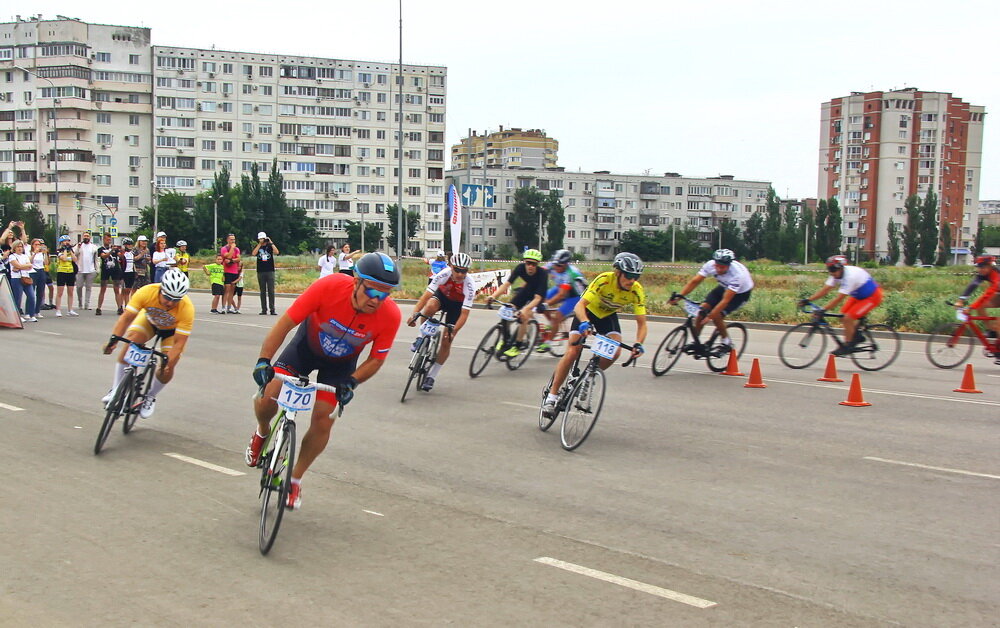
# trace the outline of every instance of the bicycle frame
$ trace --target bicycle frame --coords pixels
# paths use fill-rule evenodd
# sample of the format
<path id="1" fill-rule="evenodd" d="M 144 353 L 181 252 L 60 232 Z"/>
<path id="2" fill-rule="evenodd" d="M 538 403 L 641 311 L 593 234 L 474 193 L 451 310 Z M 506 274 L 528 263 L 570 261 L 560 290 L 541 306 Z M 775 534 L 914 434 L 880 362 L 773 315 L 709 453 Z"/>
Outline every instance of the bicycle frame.
<path id="1" fill-rule="evenodd" d="M 993 351 L 997 351 L 1000 346 L 1000 339 L 997 339 L 993 344 L 983 331 L 985 322 L 998 320 L 1000 317 L 988 316 L 969 315 L 963 324 L 956 326 L 955 331 L 951 337 L 956 341 L 962 338 L 966 329 L 970 329 L 986 350 Z M 974 321 L 982 321 L 984 324 L 975 324 Z"/>

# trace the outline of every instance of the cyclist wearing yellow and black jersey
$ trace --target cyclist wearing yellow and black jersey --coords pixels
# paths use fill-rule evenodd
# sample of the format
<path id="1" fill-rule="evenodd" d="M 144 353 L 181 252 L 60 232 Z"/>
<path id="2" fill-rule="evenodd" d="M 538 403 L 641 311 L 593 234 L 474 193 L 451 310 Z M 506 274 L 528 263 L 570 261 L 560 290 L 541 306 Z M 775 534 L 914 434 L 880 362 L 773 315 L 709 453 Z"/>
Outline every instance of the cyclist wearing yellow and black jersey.
<path id="1" fill-rule="evenodd" d="M 644 289 L 638 280 L 643 270 L 643 264 L 640 258 L 632 253 L 622 252 L 615 257 L 612 271 L 600 274 L 591 283 L 574 308 L 574 316 L 566 352 L 556 366 L 550 391 L 542 407 L 543 414 L 550 417 L 554 414 L 558 400 L 558 393 L 583 347 L 576 344 L 582 334 L 597 333 L 621 342 L 621 328 L 617 313 L 627 307 L 632 307 L 637 327 L 632 356 L 636 357 L 645 352 L 642 345 L 647 335 L 646 309 Z M 600 369 L 607 369 L 618 357 L 617 352 L 614 359 L 601 359 Z"/>
<path id="2" fill-rule="evenodd" d="M 193 304 L 187 295 L 190 285 L 188 277 L 173 267 L 165 272 L 160 283 L 146 285 L 135 291 L 113 328 L 112 335 L 124 337 L 133 342 L 143 344 L 157 335 L 162 341 L 160 350 L 168 356 L 167 363 L 157 371 L 142 403 L 139 415 L 145 419 L 153 415 L 157 395 L 172 378 L 193 326 L 195 311 Z M 125 373 L 126 365 L 124 358 L 129 347 L 125 346 L 119 354 L 115 369 L 112 388 L 101 402 L 108 404 Z M 118 342 L 113 339 L 104 348 L 104 354 L 110 354 Z"/>

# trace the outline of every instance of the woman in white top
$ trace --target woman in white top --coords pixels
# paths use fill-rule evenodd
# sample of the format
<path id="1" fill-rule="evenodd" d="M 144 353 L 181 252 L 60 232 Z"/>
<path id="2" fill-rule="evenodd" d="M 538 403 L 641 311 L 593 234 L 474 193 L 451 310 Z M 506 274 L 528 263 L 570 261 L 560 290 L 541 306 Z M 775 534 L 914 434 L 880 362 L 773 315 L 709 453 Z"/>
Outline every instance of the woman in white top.
<path id="1" fill-rule="evenodd" d="M 22 315 L 22 322 L 37 322 L 37 318 L 31 315 L 34 311 L 35 305 L 35 292 L 31 275 L 32 265 L 30 257 L 25 251 L 25 246 L 22 240 L 15 240 L 11 246 L 12 251 L 8 259 L 10 266 L 11 285 L 15 302 Z M 21 299 L 24 294 L 25 306 L 21 309 Z M 32 282 L 25 286 L 25 281 Z"/>
<path id="2" fill-rule="evenodd" d="M 335 247 L 332 246 L 328 247 L 325 255 L 320 257 L 317 263 L 320 270 L 319 278 L 325 277 L 336 272 L 338 263 L 337 257 L 334 253 Z"/>
<path id="3" fill-rule="evenodd" d="M 341 253 L 338 254 L 339 273 L 345 274 L 353 276 L 354 275 L 353 268 L 354 262 L 349 243 L 345 243 L 341 249 Z"/>
<path id="4" fill-rule="evenodd" d="M 157 240 L 154 246 L 154 250 L 152 254 L 152 262 L 154 266 L 154 276 L 153 283 L 159 283 L 163 275 L 176 261 L 168 251 L 165 241 Z"/>
<path id="5" fill-rule="evenodd" d="M 33 311 L 28 315 L 37 318 L 43 318 L 40 312 L 41 307 L 44 302 L 45 290 L 48 278 L 45 266 L 48 259 L 48 250 L 43 240 L 37 238 L 32 241 L 31 248 L 29 255 L 32 265 L 32 269 L 31 276 L 34 283 L 33 287 L 35 291 L 35 306 Z"/>

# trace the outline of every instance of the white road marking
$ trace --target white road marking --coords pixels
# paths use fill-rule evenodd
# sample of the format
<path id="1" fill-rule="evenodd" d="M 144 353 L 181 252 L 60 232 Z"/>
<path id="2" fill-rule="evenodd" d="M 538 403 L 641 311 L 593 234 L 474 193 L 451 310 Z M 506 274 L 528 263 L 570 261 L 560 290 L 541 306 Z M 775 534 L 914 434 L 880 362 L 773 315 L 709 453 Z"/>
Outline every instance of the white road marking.
<path id="1" fill-rule="evenodd" d="M 233 321 L 225 321 L 214 318 L 200 318 L 196 318 L 197 321 L 214 323 L 226 325 L 238 326 L 269 329 L 270 326 L 261 325 L 250 323 L 241 323 Z"/>
<path id="2" fill-rule="evenodd" d="M 376 516 L 380 517 L 384 517 L 385 515 L 384 514 L 369 510 L 363 510 L 363 512 Z"/>
<path id="3" fill-rule="evenodd" d="M 709 608 L 717 605 L 717 603 L 663 588 L 641 582 L 548 557 L 538 557 L 534 561 L 593 578 L 688 605 L 703 609 Z"/>
<path id="4" fill-rule="evenodd" d="M 59 333 L 41 330 L 35 330 L 38 333 L 47 334 L 49 335 L 60 336 L 63 334 Z"/>
<path id="5" fill-rule="evenodd" d="M 245 473 L 217 465 L 190 457 L 175 453 L 164 453 L 163 455 L 188 463 L 231 476 L 240 476 L 245 475 Z"/>
<path id="6" fill-rule="evenodd" d="M 956 469 L 941 467 L 927 465 L 909 462 L 886 459 L 867 456 L 863 458 L 867 460 L 885 463 L 926 469 L 959 474 L 1000 480 L 1000 475 L 995 475 Z"/>
<path id="7" fill-rule="evenodd" d="M 82 426 L 74 426 L 74 429 L 82 429 Z"/>
<path id="8" fill-rule="evenodd" d="M 539 406 L 514 402 L 507 401 L 503 401 L 502 404 L 510 405 L 515 406 L 539 410 Z"/>
<path id="9" fill-rule="evenodd" d="M 18 407 L 2 403 L 0 403 L 0 408 L 6 409 L 12 411 L 22 411 L 25 409 Z"/>

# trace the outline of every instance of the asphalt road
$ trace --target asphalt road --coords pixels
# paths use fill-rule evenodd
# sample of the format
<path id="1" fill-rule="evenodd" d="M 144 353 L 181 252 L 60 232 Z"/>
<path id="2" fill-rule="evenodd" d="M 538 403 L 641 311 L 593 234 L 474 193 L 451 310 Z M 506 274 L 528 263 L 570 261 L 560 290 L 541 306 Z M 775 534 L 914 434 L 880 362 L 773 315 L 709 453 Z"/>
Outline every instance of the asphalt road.
<path id="1" fill-rule="evenodd" d="M 665 377 L 653 378 L 646 359 L 635 369 L 611 368 L 606 408 L 590 439 L 573 454 L 560 449 L 557 430 L 537 430 L 537 399 L 555 361 L 536 355 L 517 373 L 494 363 L 475 381 L 466 374 L 472 347 L 495 320 L 495 313 L 475 310 L 434 390 L 399 403 L 413 333 L 404 327 L 383 371 L 364 386 L 334 429 L 332 441 L 304 481 L 303 510 L 288 514 L 270 556 L 257 553 L 258 479 L 241 461 L 252 428 L 250 372 L 271 317 L 256 316 L 253 296 L 241 316 L 207 315 L 208 295 L 193 295 L 199 310 L 193 337 L 174 381 L 160 397 L 155 415 L 126 437 L 116 428 L 99 458 L 91 450 L 103 415 L 98 400 L 110 384 L 112 360 L 99 352 L 115 317 L 46 318 L 23 331 L 1 330 L 0 424 L 5 434 L 8 479 L 0 485 L 0 626 L 209 625 L 298 625 L 989 626 L 1000 618 L 1000 370 L 982 356 L 973 357 L 980 394 L 955 394 L 962 372 L 937 370 L 927 362 L 920 342 L 905 341 L 903 355 L 887 372 L 861 375 L 868 408 L 844 407 L 848 384 L 821 384 L 822 364 L 802 372 L 785 369 L 776 358 L 779 332 L 752 329 L 743 371 L 760 356 L 767 389 L 744 389 L 745 378 L 717 376 L 687 356 Z M 653 323 L 648 346 L 658 343 L 673 325 Z M 850 362 L 840 360 L 840 375 L 849 381 Z"/>

